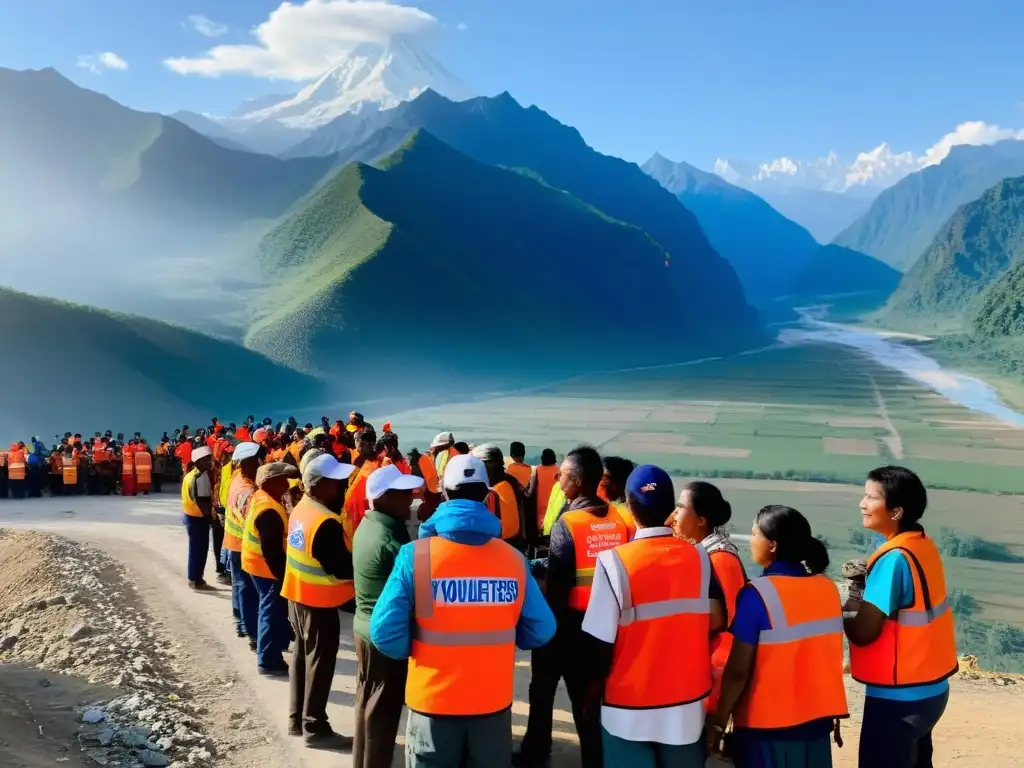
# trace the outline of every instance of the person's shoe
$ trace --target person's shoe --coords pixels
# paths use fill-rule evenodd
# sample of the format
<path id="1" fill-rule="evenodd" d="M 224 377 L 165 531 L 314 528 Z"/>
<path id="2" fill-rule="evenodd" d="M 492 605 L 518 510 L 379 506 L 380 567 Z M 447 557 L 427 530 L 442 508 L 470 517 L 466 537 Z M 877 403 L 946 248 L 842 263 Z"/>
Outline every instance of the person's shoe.
<path id="1" fill-rule="evenodd" d="M 216 576 L 216 580 L 220 583 L 229 586 L 232 584 L 231 578 L 229 574 L 225 573 L 218 573 Z"/>
<path id="2" fill-rule="evenodd" d="M 197 581 L 189 581 L 189 587 L 196 591 L 205 591 L 214 589 L 204 580 L 199 580 Z"/>
<path id="3" fill-rule="evenodd" d="M 289 725 L 288 731 L 287 732 L 289 736 L 295 737 L 299 737 L 303 735 L 302 727 L 293 725 Z"/>
<path id="4" fill-rule="evenodd" d="M 511 763 L 514 768 L 544 768 L 550 764 L 550 756 L 540 756 L 530 753 L 520 751 L 513 754 Z"/>
<path id="5" fill-rule="evenodd" d="M 307 733 L 304 738 L 306 747 L 319 750 L 348 751 L 352 749 L 354 741 L 352 737 L 343 735 L 330 730 L 318 733 Z"/>
<path id="6" fill-rule="evenodd" d="M 257 652 L 257 641 L 254 639 L 250 638 L 249 641 L 249 647 L 252 652 Z"/>
<path id="7" fill-rule="evenodd" d="M 258 674 L 265 677 L 276 678 L 289 678 L 289 669 L 287 665 L 282 666 L 284 667 L 257 667 Z"/>

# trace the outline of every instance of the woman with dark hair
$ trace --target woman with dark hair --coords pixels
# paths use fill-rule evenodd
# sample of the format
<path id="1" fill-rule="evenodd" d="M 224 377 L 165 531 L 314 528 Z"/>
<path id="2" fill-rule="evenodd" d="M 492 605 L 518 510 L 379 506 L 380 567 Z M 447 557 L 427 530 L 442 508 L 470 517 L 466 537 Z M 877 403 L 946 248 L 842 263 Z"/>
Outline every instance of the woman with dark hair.
<path id="1" fill-rule="evenodd" d="M 676 536 L 695 544 L 700 544 L 709 554 L 714 573 L 723 589 L 727 615 L 727 627 L 736 613 L 736 601 L 740 591 L 748 581 L 738 550 L 725 527 L 731 519 L 731 506 L 716 486 L 704 481 L 693 481 L 683 488 L 670 521 Z M 707 711 L 714 712 L 717 708 L 723 671 L 732 647 L 733 637 L 730 632 L 723 632 L 712 639 L 712 677 L 714 686 L 706 703 Z"/>
<path id="2" fill-rule="evenodd" d="M 959 670 L 953 619 L 947 599 L 946 582 L 939 549 L 919 524 L 927 505 L 927 491 L 918 476 L 904 467 L 886 466 L 869 472 L 860 508 L 863 527 L 884 538 L 884 542 L 869 559 L 862 601 L 852 597 L 845 607 L 845 630 L 850 643 L 852 677 L 867 686 L 859 753 L 860 766 L 886 765 L 895 768 L 932 768 L 932 731 L 944 712 L 949 698 L 948 678 Z"/>
<path id="3" fill-rule="evenodd" d="M 630 514 L 625 495 L 626 483 L 636 465 L 631 460 L 617 456 L 607 456 L 602 458 L 604 472 L 598 491 L 598 497 L 613 507 L 626 524 L 630 532 L 630 539 L 635 534 L 637 527 Z"/>
<path id="4" fill-rule="evenodd" d="M 830 734 L 841 744 L 837 719 L 848 717 L 843 671 L 842 612 L 837 587 L 824 573 L 830 562 L 825 544 L 813 536 L 808 520 L 796 510 L 779 504 L 762 507 L 752 527 L 751 552 L 753 560 L 765 570 L 740 591 L 732 624 L 733 646 L 724 670 L 717 712 L 708 715 L 708 737 L 716 750 L 731 716 L 734 726 L 731 754 L 737 768 L 830 768 L 832 764 Z"/>

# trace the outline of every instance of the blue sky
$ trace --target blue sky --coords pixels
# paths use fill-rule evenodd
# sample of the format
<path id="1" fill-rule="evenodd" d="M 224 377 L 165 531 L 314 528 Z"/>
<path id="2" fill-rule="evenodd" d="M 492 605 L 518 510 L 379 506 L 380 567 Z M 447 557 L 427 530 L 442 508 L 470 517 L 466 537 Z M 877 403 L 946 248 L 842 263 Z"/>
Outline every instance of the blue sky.
<path id="1" fill-rule="evenodd" d="M 476 91 L 486 96 L 508 89 L 521 103 L 534 103 L 578 129 L 597 149 L 641 162 L 654 151 L 710 168 L 717 155 L 761 161 L 784 155 L 809 159 L 834 150 L 847 158 L 887 140 L 895 151 L 922 152 L 960 123 L 974 119 L 1015 129 L 1024 128 L 1024 3 L 1010 1 L 820 0 L 423 0 L 409 3 L 437 21 L 428 22 L 431 51 Z M 0 66 L 19 68 L 54 66 L 80 84 L 102 91 L 133 108 L 168 112 L 182 108 L 223 114 L 247 96 L 298 90 L 298 84 L 241 76 L 210 78 L 177 74 L 163 64 L 166 58 L 199 56 L 214 45 L 253 43 L 252 29 L 281 4 L 275 0 L 12 0 L 0 3 Z M 99 74 L 77 65 L 80 56 L 115 52 L 128 69 L 107 69 L 94 59 Z M 187 19 L 200 14 L 227 29 L 217 38 L 202 36 Z"/>

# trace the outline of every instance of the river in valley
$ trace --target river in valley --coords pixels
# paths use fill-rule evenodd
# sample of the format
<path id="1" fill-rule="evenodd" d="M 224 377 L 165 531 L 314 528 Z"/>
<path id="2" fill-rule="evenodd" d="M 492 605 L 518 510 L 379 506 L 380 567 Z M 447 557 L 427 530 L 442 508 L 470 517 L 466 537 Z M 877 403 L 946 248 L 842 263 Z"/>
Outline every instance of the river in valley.
<path id="1" fill-rule="evenodd" d="M 1015 411 L 1003 402 L 994 388 L 980 379 L 961 373 L 945 369 L 935 360 L 901 340 L 901 335 L 843 325 L 822 320 L 826 307 L 798 308 L 801 319 L 797 326 L 784 328 L 779 335 L 779 343 L 786 344 L 831 343 L 856 348 L 880 364 L 899 371 L 918 382 L 966 408 L 986 414 L 1012 425 L 1024 427 L 1024 414 Z"/>

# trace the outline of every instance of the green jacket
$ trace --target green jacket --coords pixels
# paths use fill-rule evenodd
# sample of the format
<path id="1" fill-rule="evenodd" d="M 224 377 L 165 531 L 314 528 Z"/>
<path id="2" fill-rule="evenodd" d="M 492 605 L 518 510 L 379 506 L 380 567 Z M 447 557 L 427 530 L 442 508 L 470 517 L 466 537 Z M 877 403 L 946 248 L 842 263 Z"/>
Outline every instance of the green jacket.
<path id="1" fill-rule="evenodd" d="M 360 523 L 353 538 L 353 561 L 356 598 L 356 610 L 353 622 L 353 632 L 366 641 L 370 642 L 370 620 L 372 612 L 392 570 L 399 550 L 403 545 L 411 541 L 405 522 L 397 520 L 375 509 L 370 509 Z"/>

